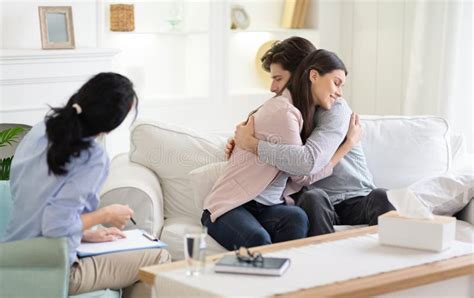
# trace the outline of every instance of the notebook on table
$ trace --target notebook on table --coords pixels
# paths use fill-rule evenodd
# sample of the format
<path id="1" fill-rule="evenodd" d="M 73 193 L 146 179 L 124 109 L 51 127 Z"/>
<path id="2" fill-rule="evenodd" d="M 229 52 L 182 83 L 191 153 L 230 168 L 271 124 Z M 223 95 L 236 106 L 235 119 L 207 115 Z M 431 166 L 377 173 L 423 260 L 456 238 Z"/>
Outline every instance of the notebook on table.
<path id="1" fill-rule="evenodd" d="M 237 256 L 233 255 L 226 255 L 221 258 L 215 265 L 214 270 L 215 272 L 224 273 L 231 273 L 248 274 L 261 275 L 280 276 L 290 267 L 290 259 L 288 258 L 263 257 L 261 262 L 249 262 L 241 261 Z"/>
<path id="2" fill-rule="evenodd" d="M 139 229 L 124 231 L 126 238 L 120 239 L 113 241 L 108 242 L 90 243 L 82 243 L 77 249 L 77 253 L 79 257 L 86 257 L 109 253 L 125 251 L 145 249 L 152 248 L 159 248 L 164 247 L 167 245 L 158 239 L 150 240 L 150 236 L 144 231 Z"/>

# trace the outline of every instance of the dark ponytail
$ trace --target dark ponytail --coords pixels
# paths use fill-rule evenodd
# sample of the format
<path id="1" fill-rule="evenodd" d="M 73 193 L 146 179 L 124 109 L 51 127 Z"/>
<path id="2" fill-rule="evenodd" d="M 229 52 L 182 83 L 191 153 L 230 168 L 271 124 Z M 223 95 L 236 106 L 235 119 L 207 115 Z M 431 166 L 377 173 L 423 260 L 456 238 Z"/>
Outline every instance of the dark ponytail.
<path id="1" fill-rule="evenodd" d="M 138 106 L 138 100 L 131 81 L 122 75 L 114 73 L 100 73 L 89 80 L 72 96 L 64 107 L 52 108 L 50 112 L 45 118 L 46 128 L 46 134 L 48 139 L 47 162 L 50 172 L 56 175 L 64 175 L 68 173 L 67 166 L 72 157 L 77 157 L 85 150 L 89 149 L 92 145 L 92 138 L 101 133 L 110 132 L 122 123 L 135 101 L 135 111 Z"/>
<path id="2" fill-rule="evenodd" d="M 311 82 L 308 75 L 313 68 L 315 70 L 322 76 L 335 70 L 343 70 L 347 76 L 347 70 L 343 62 L 335 53 L 322 49 L 318 49 L 307 56 L 299 65 L 295 72 L 291 77 L 287 87 L 291 94 L 294 106 L 301 112 L 303 119 L 303 128 L 301 134 L 302 141 L 305 142 L 314 129 L 314 118 L 315 106 L 311 90 Z"/>

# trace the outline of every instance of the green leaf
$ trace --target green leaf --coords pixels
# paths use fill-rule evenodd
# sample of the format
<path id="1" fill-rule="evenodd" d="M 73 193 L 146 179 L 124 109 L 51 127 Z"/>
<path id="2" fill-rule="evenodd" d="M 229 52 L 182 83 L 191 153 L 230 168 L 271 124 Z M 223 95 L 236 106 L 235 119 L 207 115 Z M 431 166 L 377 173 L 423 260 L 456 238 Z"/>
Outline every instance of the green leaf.
<path id="1" fill-rule="evenodd" d="M 9 180 L 10 176 L 11 162 L 12 164 L 13 157 L 10 157 L 6 158 L 0 159 L 0 180 Z"/>
<path id="2" fill-rule="evenodd" d="M 0 148 L 9 145 L 10 146 L 19 141 L 19 136 L 27 130 L 22 127 L 14 127 L 0 131 Z M 9 180 L 10 176 L 11 163 L 14 156 L 0 159 L 0 180 Z"/>
<path id="3" fill-rule="evenodd" d="M 25 131 L 25 128 L 21 127 L 16 127 L 8 129 L 1 131 L 0 132 L 0 147 L 3 147 L 7 145 L 12 145 L 13 143 L 18 141 L 18 136 Z"/>

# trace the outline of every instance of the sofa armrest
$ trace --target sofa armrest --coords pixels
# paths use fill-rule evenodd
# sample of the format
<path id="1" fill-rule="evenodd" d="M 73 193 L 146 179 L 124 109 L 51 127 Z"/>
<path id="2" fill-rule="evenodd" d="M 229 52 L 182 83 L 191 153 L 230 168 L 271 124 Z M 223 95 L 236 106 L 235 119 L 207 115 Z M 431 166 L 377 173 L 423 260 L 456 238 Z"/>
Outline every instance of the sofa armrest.
<path id="1" fill-rule="evenodd" d="M 137 224 L 136 226 L 131 223 L 126 224 L 125 229 L 130 229 L 139 228 L 159 237 L 164 223 L 164 214 L 163 195 L 158 177 L 149 169 L 139 164 L 130 161 L 127 154 L 122 154 L 115 157 L 111 162 L 109 175 L 101 191 L 101 207 L 113 204 L 125 204 L 130 206 L 134 211 L 133 217 Z"/>
<path id="2" fill-rule="evenodd" d="M 456 217 L 460 220 L 466 221 L 472 225 L 474 225 L 474 198 L 472 198 L 468 205 L 465 206 L 460 212 L 456 214 Z"/>
<path id="3" fill-rule="evenodd" d="M 67 241 L 66 238 L 51 238 L 40 237 L 32 239 L 8 242 L 0 244 L 0 290 L 2 297 L 67 297 L 69 279 L 69 267 Z"/>

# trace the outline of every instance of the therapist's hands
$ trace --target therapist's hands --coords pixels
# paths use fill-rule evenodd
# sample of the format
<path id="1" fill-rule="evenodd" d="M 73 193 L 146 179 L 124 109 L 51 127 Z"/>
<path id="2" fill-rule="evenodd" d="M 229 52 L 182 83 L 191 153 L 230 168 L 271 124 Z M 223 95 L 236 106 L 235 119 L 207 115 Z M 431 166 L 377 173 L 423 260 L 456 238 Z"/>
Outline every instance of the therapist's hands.
<path id="1" fill-rule="evenodd" d="M 126 235 L 120 230 L 114 227 L 109 227 L 111 228 L 100 228 L 96 230 L 92 231 L 93 230 L 88 230 L 84 231 L 82 239 L 83 242 L 106 242 L 113 241 L 119 239 L 126 238 Z"/>
<path id="2" fill-rule="evenodd" d="M 109 224 L 119 229 L 123 229 L 134 213 L 132 209 L 127 205 L 116 204 L 112 204 L 102 208 L 103 210 L 105 223 Z"/>
<path id="3" fill-rule="evenodd" d="M 234 135 L 234 139 L 235 145 L 245 150 L 253 153 L 257 155 L 258 149 L 258 144 L 259 140 L 254 136 L 255 132 L 254 127 L 254 116 L 250 116 L 247 123 L 244 122 L 236 126 L 236 129 Z"/>

